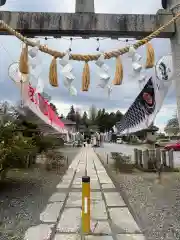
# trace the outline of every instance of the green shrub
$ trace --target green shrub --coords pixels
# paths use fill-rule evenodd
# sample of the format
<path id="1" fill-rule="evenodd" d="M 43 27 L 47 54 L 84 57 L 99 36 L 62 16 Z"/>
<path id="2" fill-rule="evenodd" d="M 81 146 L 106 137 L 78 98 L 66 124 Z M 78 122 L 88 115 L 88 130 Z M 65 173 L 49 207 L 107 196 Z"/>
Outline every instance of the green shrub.
<path id="1" fill-rule="evenodd" d="M 61 152 L 57 152 L 53 150 L 49 150 L 45 153 L 46 157 L 46 169 L 49 170 L 53 169 L 57 169 L 65 165 L 65 159 Z"/>
<path id="2" fill-rule="evenodd" d="M 37 130 L 37 126 L 26 122 L 15 124 L 11 122 L 0 126 L 0 171 L 10 168 L 16 168 L 30 167 L 28 166 L 35 162 L 37 153 L 46 152 L 50 149 L 53 149 L 58 146 L 62 145 L 62 140 L 54 136 L 44 136 Z"/>
<path id="3" fill-rule="evenodd" d="M 111 153 L 113 160 L 114 158 L 114 164 L 113 164 L 115 169 L 120 171 L 121 172 L 123 172 L 132 173 L 135 167 L 135 166 L 131 161 L 131 157 L 129 155 L 125 155 L 121 153 L 113 152 Z"/>
<path id="4" fill-rule="evenodd" d="M 7 146 L 3 146 L 1 143 L 0 157 L 2 164 L 3 169 L 8 168 L 20 167 L 24 167 L 27 166 L 27 161 L 37 154 L 37 148 L 36 146 L 32 144 L 32 139 L 22 138 L 16 138 L 13 142 L 14 144 Z"/>
<path id="5" fill-rule="evenodd" d="M 44 152 L 45 152 L 49 149 L 55 148 L 55 147 L 59 146 L 59 143 L 57 138 L 53 136 L 36 136 L 35 139 L 35 143 L 39 150 L 39 153 Z"/>

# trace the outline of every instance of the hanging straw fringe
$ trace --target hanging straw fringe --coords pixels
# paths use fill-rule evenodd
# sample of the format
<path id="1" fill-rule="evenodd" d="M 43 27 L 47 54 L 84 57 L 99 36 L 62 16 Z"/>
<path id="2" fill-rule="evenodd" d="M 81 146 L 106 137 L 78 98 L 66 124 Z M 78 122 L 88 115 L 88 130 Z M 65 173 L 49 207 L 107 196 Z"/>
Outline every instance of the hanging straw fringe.
<path id="1" fill-rule="evenodd" d="M 122 62 L 120 56 L 116 58 L 116 67 L 115 76 L 113 82 L 114 85 L 120 85 L 122 84 L 123 76 L 123 67 Z"/>
<path id="2" fill-rule="evenodd" d="M 58 80 L 57 65 L 56 59 L 54 56 L 53 58 L 50 65 L 49 74 L 49 80 L 50 84 L 54 87 L 58 87 Z"/>
<path id="3" fill-rule="evenodd" d="M 28 56 L 28 45 L 26 44 L 27 45 L 23 46 L 19 62 L 19 71 L 23 74 L 28 74 L 29 72 Z"/>
<path id="4" fill-rule="evenodd" d="M 82 91 L 88 91 L 90 83 L 90 71 L 88 62 L 85 62 L 84 68 L 83 68 L 82 83 Z"/>
<path id="5" fill-rule="evenodd" d="M 155 54 L 154 49 L 151 43 L 147 43 L 146 45 L 147 49 L 147 56 L 145 68 L 153 68 L 155 64 Z"/>

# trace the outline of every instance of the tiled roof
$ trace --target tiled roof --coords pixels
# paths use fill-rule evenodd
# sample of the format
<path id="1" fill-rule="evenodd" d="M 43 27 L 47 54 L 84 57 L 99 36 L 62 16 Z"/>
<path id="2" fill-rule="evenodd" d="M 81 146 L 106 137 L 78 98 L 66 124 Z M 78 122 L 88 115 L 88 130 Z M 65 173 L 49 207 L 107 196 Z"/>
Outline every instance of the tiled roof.
<path id="1" fill-rule="evenodd" d="M 159 128 L 153 125 L 154 126 L 150 125 L 147 129 L 147 130 L 158 131 L 159 129 Z"/>
<path id="2" fill-rule="evenodd" d="M 66 125 L 76 125 L 76 122 L 72 121 L 71 120 L 62 118 L 61 121 Z"/>

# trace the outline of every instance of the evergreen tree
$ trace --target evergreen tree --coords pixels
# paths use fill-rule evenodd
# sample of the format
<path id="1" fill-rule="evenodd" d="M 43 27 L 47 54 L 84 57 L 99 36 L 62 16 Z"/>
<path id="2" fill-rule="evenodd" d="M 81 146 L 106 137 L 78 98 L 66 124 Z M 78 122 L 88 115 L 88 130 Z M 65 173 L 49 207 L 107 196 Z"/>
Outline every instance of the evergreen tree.
<path id="1" fill-rule="evenodd" d="M 174 116 L 169 120 L 168 121 L 165 128 L 164 127 L 164 131 L 168 134 L 170 133 L 171 134 L 176 135 L 178 134 L 180 130 L 179 131 L 179 126 L 178 117 L 176 115 L 172 115 Z"/>
<path id="2" fill-rule="evenodd" d="M 60 119 L 64 119 L 65 118 L 63 114 L 61 114 L 60 117 Z"/>
<path id="3" fill-rule="evenodd" d="M 81 123 L 81 116 L 79 112 L 77 110 L 75 114 L 76 127 L 76 131 L 79 131 L 79 127 Z"/>
<path id="4" fill-rule="evenodd" d="M 97 113 L 96 122 L 96 123 L 100 130 L 102 132 L 111 131 L 109 130 L 113 131 L 113 126 L 119 121 L 120 121 L 123 115 L 120 111 L 115 112 L 117 113 L 111 112 L 110 114 L 103 108 L 104 109 L 99 109 Z"/>
<path id="5" fill-rule="evenodd" d="M 116 122 L 117 122 L 121 120 L 123 116 L 123 114 L 118 110 L 115 115 L 117 116 L 115 116 Z"/>
<path id="6" fill-rule="evenodd" d="M 89 118 L 92 124 L 94 124 L 96 120 L 97 114 L 97 110 L 95 105 L 92 105 L 89 110 Z"/>
<path id="7" fill-rule="evenodd" d="M 112 130 L 113 132 L 113 126 L 119 121 L 120 121 L 123 115 L 120 111 L 115 112 L 117 113 L 111 112 L 110 114 L 107 112 L 106 112 L 105 108 L 97 110 L 95 106 L 93 104 L 90 108 L 89 113 L 89 119 L 86 110 L 81 117 L 78 111 L 75 111 L 73 106 L 72 105 L 69 112 L 67 115 L 67 119 L 71 120 L 76 122 L 76 129 L 78 132 L 80 125 L 84 125 L 86 129 L 87 130 L 92 128 L 95 129 L 99 129 L 99 131 L 103 132 Z"/>
<path id="8" fill-rule="evenodd" d="M 50 103 L 50 105 L 52 109 L 57 115 L 58 117 L 59 115 L 56 105 L 55 107 L 55 104 L 51 103 Z"/>
<path id="9" fill-rule="evenodd" d="M 88 123 L 88 116 L 86 110 L 83 114 L 82 119 L 81 123 L 82 121 L 82 124 L 87 125 Z"/>
<path id="10" fill-rule="evenodd" d="M 72 105 L 68 114 L 67 115 L 67 119 L 75 122 L 76 118 L 76 114 L 74 108 L 74 106 Z"/>

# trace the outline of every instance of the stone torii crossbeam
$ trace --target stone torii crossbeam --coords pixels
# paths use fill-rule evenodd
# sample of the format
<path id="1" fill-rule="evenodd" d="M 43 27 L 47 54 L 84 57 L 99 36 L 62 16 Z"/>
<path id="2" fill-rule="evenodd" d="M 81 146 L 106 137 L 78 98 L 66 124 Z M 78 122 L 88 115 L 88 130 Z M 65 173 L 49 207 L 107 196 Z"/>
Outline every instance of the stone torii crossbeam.
<path id="1" fill-rule="evenodd" d="M 122 36 L 125 37 L 141 37 L 146 36 L 168 21 L 173 17 L 172 12 L 165 11 L 161 10 L 156 15 L 152 15 L 112 14 L 96 14 L 94 10 L 94 0 L 76 0 L 75 13 L 59 13 L 37 12 L 20 12 L 0 11 L 0 19 L 5 21 L 9 25 L 16 30 L 28 37 L 39 36 L 53 36 L 57 37 L 66 36 L 78 36 L 87 37 L 92 36 L 117 38 Z M 173 36 L 175 32 L 175 27 L 173 24 L 158 36 L 168 38 Z M 1 29 L 0 34 L 5 34 L 5 32 Z"/>

